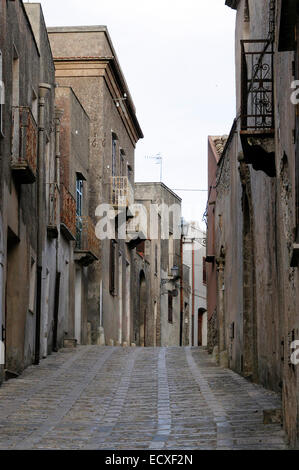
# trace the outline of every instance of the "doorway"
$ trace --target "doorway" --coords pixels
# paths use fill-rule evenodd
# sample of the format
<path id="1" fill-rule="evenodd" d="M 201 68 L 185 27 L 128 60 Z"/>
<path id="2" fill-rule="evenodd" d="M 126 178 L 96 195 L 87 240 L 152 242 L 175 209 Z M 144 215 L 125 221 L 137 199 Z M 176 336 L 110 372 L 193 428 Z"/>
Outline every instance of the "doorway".
<path id="1" fill-rule="evenodd" d="M 23 312 L 20 306 L 20 301 L 25 302 L 22 298 L 22 285 L 20 277 L 23 274 L 19 272 L 19 238 L 8 228 L 7 241 L 7 270 L 5 292 L 5 302 L 4 347 L 5 355 L 4 360 L 6 373 L 7 377 L 19 374 L 23 368 L 24 354 L 24 340 L 25 320 L 23 317 Z M 23 272 L 24 277 L 26 280 L 26 273 Z M 25 264 L 24 269 L 27 269 Z"/>
<path id="2" fill-rule="evenodd" d="M 81 345 L 81 336 L 82 314 L 82 270 L 80 269 L 76 269 L 76 274 L 75 295 L 75 338 L 77 342 L 77 344 Z"/>
<path id="3" fill-rule="evenodd" d="M 202 314 L 201 309 L 198 309 L 198 346 L 202 346 L 202 332 L 203 316 L 203 312 Z"/>
<path id="4" fill-rule="evenodd" d="M 205 322 L 206 313 L 206 309 L 202 308 L 199 308 L 198 311 L 198 346 L 203 347 L 201 346 L 206 346 L 206 342 L 204 337 L 205 335 L 205 331 L 206 327 Z"/>
<path id="5" fill-rule="evenodd" d="M 144 272 L 142 271 L 140 274 L 140 281 L 139 286 L 140 284 L 139 293 L 139 340 L 140 346 L 146 347 L 146 293 L 146 281 Z"/>

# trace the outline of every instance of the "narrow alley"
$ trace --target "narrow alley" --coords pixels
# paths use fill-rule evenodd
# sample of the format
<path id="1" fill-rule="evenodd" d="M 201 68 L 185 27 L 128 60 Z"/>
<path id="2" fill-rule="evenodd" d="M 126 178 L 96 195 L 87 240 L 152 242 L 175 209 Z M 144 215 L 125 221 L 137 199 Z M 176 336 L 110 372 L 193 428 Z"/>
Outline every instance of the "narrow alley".
<path id="1" fill-rule="evenodd" d="M 264 411 L 280 409 L 282 404 L 275 394 L 247 381 L 230 370 L 218 367 L 202 348 L 130 348 L 87 346 L 80 346 L 76 349 L 64 349 L 47 358 L 38 367 L 30 366 L 20 378 L 5 382 L 0 389 L 0 449 L 98 449 L 113 450 L 130 449 L 134 450 L 187 449 L 286 449 L 284 434 L 280 424 L 264 424 Z"/>

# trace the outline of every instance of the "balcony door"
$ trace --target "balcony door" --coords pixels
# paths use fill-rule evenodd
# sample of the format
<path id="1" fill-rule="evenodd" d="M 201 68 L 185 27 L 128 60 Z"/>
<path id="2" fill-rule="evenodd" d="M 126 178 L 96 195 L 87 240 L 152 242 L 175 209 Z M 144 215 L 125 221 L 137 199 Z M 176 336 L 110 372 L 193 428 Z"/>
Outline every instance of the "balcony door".
<path id="1" fill-rule="evenodd" d="M 82 242 L 83 220 L 82 221 L 83 209 L 83 180 L 78 178 L 77 177 L 76 186 L 76 240 L 77 248 L 81 250 Z"/>

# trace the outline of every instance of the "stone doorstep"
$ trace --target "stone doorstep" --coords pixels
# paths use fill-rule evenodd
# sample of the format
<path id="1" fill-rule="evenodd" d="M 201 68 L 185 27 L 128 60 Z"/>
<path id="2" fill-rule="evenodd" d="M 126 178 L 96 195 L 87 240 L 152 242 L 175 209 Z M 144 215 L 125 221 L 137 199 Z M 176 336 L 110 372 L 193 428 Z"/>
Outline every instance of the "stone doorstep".
<path id="1" fill-rule="evenodd" d="M 67 349 L 71 349 L 76 348 L 77 344 L 77 340 L 75 339 L 64 339 L 64 348 Z"/>
<path id="2" fill-rule="evenodd" d="M 282 413 L 282 409 L 269 409 L 267 410 L 263 410 L 263 423 L 266 424 L 281 424 L 282 426 L 283 420 Z"/>

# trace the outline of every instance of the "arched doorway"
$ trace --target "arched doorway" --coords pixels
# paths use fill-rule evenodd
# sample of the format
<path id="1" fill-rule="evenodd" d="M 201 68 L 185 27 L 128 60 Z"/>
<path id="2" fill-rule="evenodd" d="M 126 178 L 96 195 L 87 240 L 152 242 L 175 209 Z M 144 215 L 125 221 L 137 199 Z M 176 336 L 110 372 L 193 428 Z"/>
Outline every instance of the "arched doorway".
<path id="1" fill-rule="evenodd" d="M 206 311 L 207 310 L 203 308 L 199 308 L 198 311 L 198 346 L 204 346 L 203 336 L 204 320 L 204 315 Z"/>

